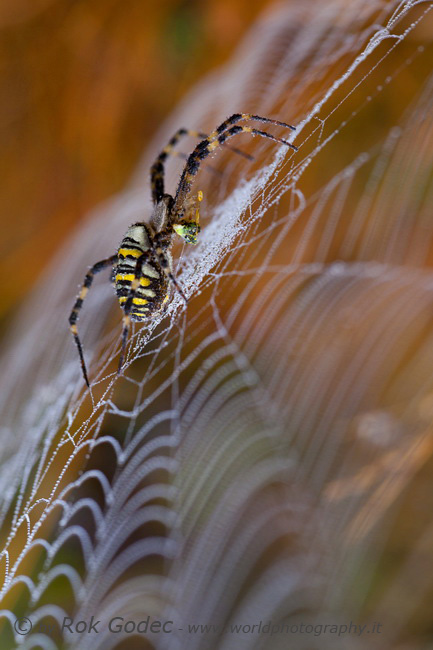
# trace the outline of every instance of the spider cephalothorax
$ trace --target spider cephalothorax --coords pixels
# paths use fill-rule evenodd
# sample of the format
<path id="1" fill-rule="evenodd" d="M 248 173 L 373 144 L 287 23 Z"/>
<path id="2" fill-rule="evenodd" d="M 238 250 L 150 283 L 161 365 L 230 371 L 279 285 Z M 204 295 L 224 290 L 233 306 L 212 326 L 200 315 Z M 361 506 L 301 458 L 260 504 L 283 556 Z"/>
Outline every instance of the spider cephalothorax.
<path id="1" fill-rule="evenodd" d="M 191 187 L 201 162 L 228 139 L 241 132 L 262 136 L 283 144 L 296 150 L 294 145 L 270 134 L 238 123 L 247 120 L 254 120 L 294 129 L 291 125 L 271 119 L 249 114 L 234 114 L 208 135 L 185 129 L 179 129 L 156 159 L 151 169 L 151 183 L 154 208 L 149 223 L 139 222 L 129 227 L 116 253 L 108 258 L 94 264 L 88 272 L 69 318 L 70 328 L 78 349 L 84 378 L 88 387 L 89 381 L 80 340 L 78 336 L 77 323 L 79 312 L 96 273 L 107 267 L 112 266 L 114 283 L 120 305 L 124 312 L 123 319 L 122 348 L 117 372 L 121 371 L 131 320 L 142 321 L 151 318 L 154 313 L 162 310 L 169 298 L 170 282 L 186 302 L 187 300 L 172 271 L 172 259 L 170 251 L 175 233 L 188 243 L 195 244 L 200 231 L 198 203 L 202 200 L 202 192 L 191 195 Z M 186 135 L 203 138 L 188 157 L 174 197 L 164 192 L 164 164 L 169 155 L 175 154 L 174 147 L 180 138 Z"/>

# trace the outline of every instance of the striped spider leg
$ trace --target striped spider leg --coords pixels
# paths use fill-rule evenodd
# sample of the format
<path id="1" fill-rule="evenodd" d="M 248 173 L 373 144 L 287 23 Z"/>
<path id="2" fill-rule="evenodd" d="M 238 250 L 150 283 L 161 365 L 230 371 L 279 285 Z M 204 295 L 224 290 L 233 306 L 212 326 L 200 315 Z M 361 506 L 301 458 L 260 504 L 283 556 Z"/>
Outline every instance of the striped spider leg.
<path id="1" fill-rule="evenodd" d="M 80 291 L 69 318 L 70 330 L 72 334 L 78 350 L 83 376 L 86 383 L 90 389 L 90 386 L 81 342 L 78 335 L 77 322 L 79 317 L 79 313 L 83 305 L 84 300 L 92 284 L 95 275 L 109 266 L 113 266 L 117 259 L 117 253 L 111 256 L 94 264 L 89 270 L 86 275 Z"/>
<path id="2" fill-rule="evenodd" d="M 87 386 L 90 386 L 82 348 L 77 329 L 78 316 L 95 274 L 112 264 L 114 272 L 114 284 L 119 303 L 124 313 L 123 320 L 122 341 L 118 372 L 122 369 L 131 320 L 146 321 L 155 314 L 164 310 L 169 297 L 169 284 L 171 283 L 186 303 L 187 299 L 173 272 L 172 266 L 171 249 L 175 235 L 179 235 L 186 243 L 195 244 L 200 231 L 198 203 L 203 199 L 200 190 L 194 198 L 191 191 L 193 182 L 202 161 L 237 134 L 246 133 L 263 137 L 284 145 L 296 151 L 297 147 L 288 141 L 266 132 L 240 123 L 247 121 L 258 121 L 294 130 L 293 126 L 273 119 L 245 113 L 235 113 L 207 136 L 200 132 L 179 129 L 156 159 L 151 169 L 151 182 L 153 209 L 149 222 L 136 222 L 128 228 L 116 254 L 93 265 L 86 275 L 84 281 L 69 318 L 70 329 L 78 350 L 83 376 Z M 179 155 L 174 149 L 179 139 L 186 135 L 202 138 L 187 159 L 174 197 L 164 191 L 165 162 L 170 155 Z M 237 153 L 251 159 L 252 157 L 238 149 L 229 147 Z"/>

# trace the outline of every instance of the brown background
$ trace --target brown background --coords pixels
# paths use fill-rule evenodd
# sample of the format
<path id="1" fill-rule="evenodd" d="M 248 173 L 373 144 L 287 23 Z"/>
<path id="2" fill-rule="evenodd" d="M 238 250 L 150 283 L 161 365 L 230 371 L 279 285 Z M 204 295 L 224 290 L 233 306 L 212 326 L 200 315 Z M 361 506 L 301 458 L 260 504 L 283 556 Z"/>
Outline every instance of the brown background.
<path id="1" fill-rule="evenodd" d="M 180 0 L 148 1 L 88 0 L 15 0 L 0 7 L 1 48 L 0 157 L 0 194 L 2 198 L 2 228 L 0 275 L 5 279 L 0 298 L 0 322 L 4 327 L 12 311 L 28 292 L 55 251 L 88 210 L 123 187 L 150 137 L 191 85 L 207 71 L 225 61 L 249 25 L 269 2 L 265 0 L 222 0 L 207 2 Z"/>

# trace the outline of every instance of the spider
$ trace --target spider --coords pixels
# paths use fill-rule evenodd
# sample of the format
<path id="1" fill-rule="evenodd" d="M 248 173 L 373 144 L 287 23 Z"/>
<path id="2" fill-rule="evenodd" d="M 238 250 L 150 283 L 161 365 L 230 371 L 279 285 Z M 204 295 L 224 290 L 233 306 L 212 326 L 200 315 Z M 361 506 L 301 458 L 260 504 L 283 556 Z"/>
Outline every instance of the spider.
<path id="1" fill-rule="evenodd" d="M 248 120 L 272 124 L 295 130 L 293 126 L 273 119 L 245 113 L 235 113 L 208 135 L 182 128 L 177 131 L 156 159 L 151 168 L 151 188 L 154 207 L 149 223 L 143 222 L 135 223 L 129 227 L 116 253 L 94 264 L 87 273 L 69 318 L 70 328 L 78 350 L 84 380 L 90 389 L 90 385 L 81 342 L 78 335 L 77 324 L 78 316 L 95 274 L 110 266 L 117 296 L 123 313 L 122 343 L 118 367 L 118 375 L 122 369 L 131 321 L 144 321 L 163 310 L 169 298 L 169 283 L 171 283 L 186 303 L 187 299 L 173 274 L 170 248 L 176 233 L 188 243 L 197 244 L 197 236 L 200 231 L 198 202 L 203 198 L 199 191 L 195 199 L 191 197 L 191 186 L 202 161 L 230 138 L 241 132 L 264 137 L 285 145 L 296 151 L 297 147 L 283 139 L 274 136 L 267 132 L 238 124 Z M 164 191 L 164 164 L 169 155 L 180 155 L 173 149 L 178 141 L 186 135 L 202 139 L 188 157 L 174 197 Z"/>

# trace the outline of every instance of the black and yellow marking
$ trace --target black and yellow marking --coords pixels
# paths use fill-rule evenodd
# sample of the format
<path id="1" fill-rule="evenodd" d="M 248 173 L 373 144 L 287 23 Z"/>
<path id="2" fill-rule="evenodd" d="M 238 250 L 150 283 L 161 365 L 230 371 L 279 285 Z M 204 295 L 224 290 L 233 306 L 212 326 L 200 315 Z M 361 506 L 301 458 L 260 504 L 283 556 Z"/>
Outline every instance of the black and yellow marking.
<path id="1" fill-rule="evenodd" d="M 117 273 L 115 277 L 116 284 L 122 281 L 128 283 L 132 282 L 133 281 L 135 277 L 133 273 Z M 150 285 L 151 283 L 151 279 L 145 276 L 144 276 L 139 279 L 139 282 L 140 286 L 146 287 Z"/>
<path id="2" fill-rule="evenodd" d="M 178 219 L 182 212 L 183 206 L 190 191 L 193 180 L 197 173 L 202 161 L 220 146 L 224 144 L 229 139 L 242 132 L 263 137 L 285 145 L 297 151 L 297 147 L 288 141 L 261 130 L 253 128 L 249 126 L 243 126 L 235 123 L 246 120 L 260 121 L 273 124 L 294 130 L 294 126 L 278 121 L 251 114 L 242 114 L 238 113 L 233 115 L 225 121 L 205 139 L 200 142 L 188 158 L 184 169 L 180 179 L 175 198 L 173 210 L 174 222 Z"/>
<path id="3" fill-rule="evenodd" d="M 128 258 L 129 257 L 138 258 L 143 255 L 143 250 L 137 248 L 132 246 L 132 247 L 127 246 L 126 244 L 122 242 L 122 247 L 118 250 L 118 255 L 120 259 Z"/>
<path id="4" fill-rule="evenodd" d="M 70 330 L 72 334 L 78 350 L 83 376 L 88 387 L 90 387 L 83 351 L 80 339 L 79 338 L 77 324 L 79 313 L 82 307 L 85 298 L 93 282 L 94 275 L 106 268 L 113 265 L 117 259 L 117 254 L 105 259 L 93 265 L 86 275 L 84 281 L 69 318 Z"/>
<path id="5" fill-rule="evenodd" d="M 168 143 L 157 157 L 151 168 L 151 183 L 152 199 L 155 205 L 160 201 L 163 196 L 165 191 L 164 174 L 164 164 L 169 156 L 174 156 L 188 159 L 188 156 L 175 150 L 175 147 L 182 137 L 189 136 L 194 138 L 209 139 L 216 137 L 219 133 L 218 129 L 210 134 L 184 128 L 180 128 L 171 138 Z M 227 145 L 227 148 L 249 160 L 254 160 L 253 156 L 235 147 Z M 239 114 L 242 119 L 254 119 L 254 117 L 249 117 L 242 118 L 243 114 Z M 287 126 L 274 120 L 273 123 Z M 229 125 L 231 118 L 225 122 Z"/>
<path id="6" fill-rule="evenodd" d="M 129 237 L 124 237 L 118 251 L 118 261 L 115 278 L 115 286 L 120 306 L 131 319 L 141 321 L 147 319 L 154 312 L 160 309 L 163 301 L 168 292 L 168 277 L 157 268 L 163 265 L 158 261 L 159 256 L 164 257 L 161 250 L 157 249 L 152 253 L 150 249 L 143 250 L 137 241 Z M 146 229 L 147 237 L 152 236 L 151 232 Z"/>
<path id="7" fill-rule="evenodd" d="M 132 304 L 137 305 L 142 305 L 149 304 L 149 300 L 147 299 L 140 298 L 134 297 L 132 300 Z M 127 296 L 123 296 L 119 297 L 119 302 L 122 306 L 128 300 Z"/>
<path id="8" fill-rule="evenodd" d="M 178 142 L 182 137 L 189 136 L 197 138 L 200 137 L 206 137 L 206 135 L 196 131 L 183 128 L 179 128 L 171 138 L 166 146 L 158 156 L 151 168 L 151 181 L 152 199 L 155 204 L 159 202 L 164 194 L 164 164 L 169 155 L 175 155 L 174 148 Z"/>
<path id="9" fill-rule="evenodd" d="M 123 365 L 131 320 L 142 321 L 149 317 L 153 312 L 160 309 L 168 293 L 168 277 L 166 273 L 158 270 L 156 263 L 152 263 L 152 257 L 158 255 L 158 250 L 152 250 L 141 251 L 141 255 L 137 256 L 133 273 L 130 268 L 125 272 L 121 262 L 127 258 L 131 250 L 135 252 L 140 249 L 127 246 L 124 238 L 119 250 L 119 262 L 116 275 L 116 290 L 120 305 L 124 311 L 122 337 L 122 344 L 118 368 L 119 375 Z M 154 278 L 149 271 L 149 266 L 153 270 Z"/>
<path id="10" fill-rule="evenodd" d="M 285 140 L 258 129 L 238 123 L 247 120 L 263 122 L 294 130 L 293 126 L 286 123 L 252 114 L 235 113 L 208 135 L 187 129 L 179 129 L 156 159 L 151 169 L 152 197 L 156 207 L 149 224 L 141 222 L 131 225 L 116 254 L 93 265 L 86 275 L 69 318 L 70 329 L 78 350 L 84 379 L 89 388 L 89 381 L 81 343 L 78 335 L 77 320 L 85 298 L 92 283 L 94 275 L 108 266 L 112 265 L 112 275 L 120 305 L 124 313 L 123 320 L 122 343 L 118 369 L 119 374 L 123 363 L 131 320 L 144 321 L 156 311 L 161 310 L 169 298 L 168 285 L 170 281 L 186 303 L 186 297 L 171 270 L 171 257 L 169 252 L 174 234 L 179 234 L 187 243 L 196 244 L 199 231 L 199 210 L 191 201 L 188 197 L 193 182 L 202 161 L 237 134 L 242 132 L 263 137 L 285 145 L 296 151 L 297 147 Z M 164 163 L 169 156 L 184 156 L 173 149 L 180 138 L 187 135 L 202 139 L 187 158 L 174 198 L 169 194 L 164 194 Z M 228 147 L 249 159 L 253 157 L 233 147 Z M 197 193 L 197 204 L 202 200 L 202 192 Z"/>

